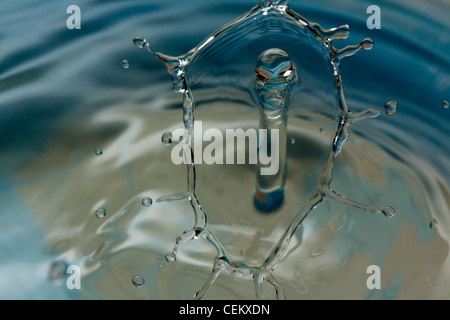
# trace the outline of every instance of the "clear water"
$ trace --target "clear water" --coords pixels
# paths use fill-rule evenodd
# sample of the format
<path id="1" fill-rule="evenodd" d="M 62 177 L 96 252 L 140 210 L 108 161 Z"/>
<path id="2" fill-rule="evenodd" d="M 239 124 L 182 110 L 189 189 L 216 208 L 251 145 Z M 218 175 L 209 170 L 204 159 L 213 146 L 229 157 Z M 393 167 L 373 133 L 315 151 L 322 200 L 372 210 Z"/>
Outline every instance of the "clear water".
<path id="1" fill-rule="evenodd" d="M 131 40 L 139 35 L 148 40 L 153 50 L 180 56 L 209 36 L 216 29 L 256 5 L 251 1 L 149 3 L 145 1 L 81 1 L 82 30 L 66 30 L 64 11 L 71 3 L 51 1 L 42 6 L 12 2 L 2 4 L 0 36 L 9 46 L 0 52 L 1 161 L 1 202 L 0 298 L 94 298 L 191 299 L 209 281 L 213 267 L 223 270 L 204 294 L 205 299 L 251 299 L 263 293 L 265 298 L 277 298 L 273 285 L 279 283 L 288 299 L 347 298 L 366 299 L 449 298 L 449 178 L 448 109 L 444 106 L 450 95 L 449 24 L 443 12 L 448 12 L 448 4 L 436 1 L 422 7 L 418 1 L 394 2 L 382 6 L 382 30 L 367 30 L 366 1 L 291 1 L 290 8 L 327 29 L 349 23 L 351 30 L 349 40 L 332 41 L 339 49 L 368 37 L 375 40 L 374 48 L 341 61 L 341 71 L 347 104 L 354 115 L 370 108 L 378 109 L 365 115 L 380 117 L 350 124 L 351 135 L 335 159 L 332 182 L 324 184 L 320 178 L 329 157 L 330 147 L 340 126 L 336 127 L 336 92 L 332 71 L 322 48 L 300 51 L 297 47 L 314 48 L 314 43 L 301 32 L 272 38 L 254 35 L 262 29 L 246 25 L 233 31 L 244 37 L 231 48 L 226 39 L 197 55 L 186 76 L 196 101 L 195 117 L 213 128 L 258 128 L 260 117 L 251 88 L 257 56 L 266 49 L 279 47 L 286 51 L 299 69 L 300 85 L 292 89 L 287 131 L 287 175 L 284 206 L 274 214 L 263 216 L 253 208 L 254 166 L 196 166 L 195 195 L 208 217 L 207 232 L 199 233 L 195 226 L 204 223 L 193 214 L 198 201 L 151 201 L 186 192 L 186 166 L 174 166 L 170 160 L 170 132 L 193 120 L 183 116 L 182 94 L 172 92 L 170 77 L 158 61 L 133 45 Z M 395 207 L 396 214 L 392 219 L 365 213 L 341 197 L 323 201 L 305 218 L 283 247 L 272 274 L 256 272 L 304 205 L 309 203 L 317 187 L 326 185 L 356 202 L 369 204 L 369 212 L 382 212 L 385 205 Z M 64 285 L 64 265 L 81 265 L 83 290 L 68 290 Z M 366 268 L 375 263 L 382 269 L 382 290 L 368 290 Z M 180 245 L 176 256 L 171 253 L 176 238 L 194 225 L 183 237 L 194 240 Z M 388 101 L 397 101 L 396 113 L 389 117 L 383 110 Z M 217 260 L 216 246 L 226 250 L 229 265 Z M 268 24 L 270 32 L 290 29 L 289 23 Z M 48 17 L 39 27 L 34 27 L 42 14 Z"/>

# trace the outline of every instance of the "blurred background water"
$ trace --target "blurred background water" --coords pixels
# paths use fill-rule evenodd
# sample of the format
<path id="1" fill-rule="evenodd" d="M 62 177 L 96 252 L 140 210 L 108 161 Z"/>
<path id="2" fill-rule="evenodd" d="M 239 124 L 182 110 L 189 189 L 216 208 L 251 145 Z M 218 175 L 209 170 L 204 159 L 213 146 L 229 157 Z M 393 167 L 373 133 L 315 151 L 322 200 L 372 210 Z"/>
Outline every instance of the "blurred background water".
<path id="1" fill-rule="evenodd" d="M 185 167 L 170 165 L 170 149 L 160 143 L 163 131 L 182 127 L 181 95 L 172 92 L 170 77 L 157 60 L 131 44 L 135 36 L 145 36 L 155 50 L 174 55 L 185 53 L 222 25 L 249 10 L 257 2 L 248 0 L 218 1 L 44 1 L 5 1 L 0 1 L 0 229 L 0 299 L 70 299 L 75 298 L 190 299 L 209 276 L 215 252 L 211 245 L 201 239 L 181 247 L 179 261 L 168 265 L 163 258 L 172 248 L 175 237 L 194 223 L 192 213 L 185 203 L 154 203 L 159 196 L 185 190 Z M 351 31 L 349 39 L 335 44 L 342 47 L 370 36 L 375 42 L 374 49 L 342 61 L 342 72 L 347 102 L 353 112 L 372 107 L 382 111 L 381 117 L 353 124 L 351 138 L 338 158 L 333 185 L 342 195 L 377 205 L 392 205 L 398 210 L 395 218 L 389 219 L 326 203 L 303 223 L 275 274 L 284 285 L 288 299 L 359 299 L 450 298 L 449 211 L 450 146 L 448 139 L 450 110 L 443 107 L 443 101 L 450 99 L 450 23 L 448 19 L 450 4 L 446 1 L 317 1 L 298 0 L 290 3 L 291 8 L 308 19 L 327 28 L 348 24 Z M 205 298 L 228 299 L 254 299 L 253 283 L 225 273 L 211 288 Z M 52 276 L 57 262 L 82 266 L 82 290 L 69 290 L 64 284 L 64 277 Z M 374 263 L 382 269 L 381 290 L 368 290 L 366 268 Z M 373 3 L 381 7 L 381 30 L 368 30 L 366 8 Z M 66 8 L 73 3 L 81 8 L 81 30 L 68 30 Z M 206 173 L 199 183 L 209 195 L 218 192 Z M 384 114 L 384 104 L 394 99 L 398 106 L 394 116 Z M 131 280 L 135 274 L 146 279 L 143 287 L 136 287 Z M 320 128 L 300 122 L 304 135 Z M 236 112 L 223 119 L 229 122 L 246 119 Z M 153 198 L 153 204 L 148 207 L 141 204 L 143 196 Z M 217 232 L 227 233 L 223 221 L 214 226 Z M 107 214 L 102 218 L 95 216 L 98 208 L 104 208 Z M 310 137 L 310 145 L 320 145 L 319 138 Z M 123 58 L 129 61 L 128 69 L 120 65 Z M 99 148 L 103 149 L 100 156 L 94 152 Z"/>

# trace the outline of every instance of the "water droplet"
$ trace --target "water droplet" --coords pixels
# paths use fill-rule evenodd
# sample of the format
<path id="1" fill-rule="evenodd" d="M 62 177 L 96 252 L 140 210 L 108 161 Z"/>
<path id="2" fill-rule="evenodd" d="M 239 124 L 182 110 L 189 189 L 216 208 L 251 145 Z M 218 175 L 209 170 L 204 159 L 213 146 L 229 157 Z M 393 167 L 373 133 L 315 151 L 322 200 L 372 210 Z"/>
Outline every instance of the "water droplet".
<path id="1" fill-rule="evenodd" d="M 66 275 L 67 268 L 68 266 L 66 262 L 62 261 L 56 261 L 51 264 L 49 271 L 48 277 L 50 281 L 55 282 L 56 282 L 63 279 Z"/>
<path id="2" fill-rule="evenodd" d="M 387 115 L 394 115 L 396 112 L 397 106 L 397 102 L 395 101 L 390 101 L 386 103 L 384 107 Z"/>
<path id="3" fill-rule="evenodd" d="M 430 221 L 430 228 L 432 229 L 436 229 L 438 224 L 437 220 L 434 218 Z"/>
<path id="4" fill-rule="evenodd" d="M 145 283 L 145 281 L 143 277 L 139 275 L 134 275 L 132 278 L 132 282 L 134 286 L 138 288 L 142 287 Z"/>
<path id="5" fill-rule="evenodd" d="M 295 144 L 296 140 L 295 142 L 295 138 L 291 138 L 291 144 Z"/>
<path id="6" fill-rule="evenodd" d="M 106 210 L 103 208 L 101 208 L 96 211 L 96 216 L 99 218 L 104 218 L 106 215 Z"/>
<path id="7" fill-rule="evenodd" d="M 174 253 L 172 252 L 168 252 L 170 253 L 167 253 L 165 257 L 166 261 L 170 263 L 175 261 L 176 259 L 176 257 Z"/>
<path id="8" fill-rule="evenodd" d="M 125 59 L 121 61 L 121 64 L 123 68 L 128 69 L 130 65 L 129 66 L 129 61 Z"/>
<path id="9" fill-rule="evenodd" d="M 146 207 L 150 207 L 152 205 L 153 201 L 150 197 L 144 197 L 142 200 L 142 205 Z"/>
<path id="10" fill-rule="evenodd" d="M 383 209 L 382 207 L 382 212 L 386 217 L 391 218 L 395 216 L 395 212 L 394 208 L 390 207 L 384 207 Z"/>
<path id="11" fill-rule="evenodd" d="M 365 39 L 360 42 L 360 47 L 364 50 L 368 50 L 372 49 L 373 45 L 374 45 L 374 41 L 372 39 L 368 38 Z"/>
<path id="12" fill-rule="evenodd" d="M 162 143 L 167 145 L 172 143 L 172 139 L 173 137 L 171 132 L 169 131 L 165 131 L 167 132 L 164 132 L 161 138 Z"/>
<path id="13" fill-rule="evenodd" d="M 319 246 L 316 247 L 312 250 L 310 255 L 311 257 L 315 257 L 319 256 L 323 254 L 323 252 Z"/>
<path id="14" fill-rule="evenodd" d="M 442 105 L 446 110 L 449 106 L 449 102 L 447 101 L 443 101 L 442 104 Z"/>
<path id="15" fill-rule="evenodd" d="M 265 51 L 259 56 L 255 70 L 255 75 L 256 83 L 263 87 L 275 83 L 284 84 L 285 87 L 294 80 L 294 67 L 293 63 L 287 54 L 287 53 L 280 49 L 276 48 L 272 48 Z M 260 100 L 263 97 L 259 96 Z M 265 90 L 260 88 L 259 90 Z M 260 93 L 258 90 L 258 95 Z"/>
<path id="16" fill-rule="evenodd" d="M 102 149 L 98 148 L 96 150 L 95 148 L 95 153 L 97 156 L 101 156 L 103 153 Z"/>
<path id="17" fill-rule="evenodd" d="M 325 131 L 325 129 L 324 128 L 320 128 L 320 133 L 324 133 Z"/>
<path id="18" fill-rule="evenodd" d="M 133 39 L 133 43 L 137 46 L 141 48 L 143 48 L 147 43 L 147 41 L 143 38 L 139 36 Z"/>

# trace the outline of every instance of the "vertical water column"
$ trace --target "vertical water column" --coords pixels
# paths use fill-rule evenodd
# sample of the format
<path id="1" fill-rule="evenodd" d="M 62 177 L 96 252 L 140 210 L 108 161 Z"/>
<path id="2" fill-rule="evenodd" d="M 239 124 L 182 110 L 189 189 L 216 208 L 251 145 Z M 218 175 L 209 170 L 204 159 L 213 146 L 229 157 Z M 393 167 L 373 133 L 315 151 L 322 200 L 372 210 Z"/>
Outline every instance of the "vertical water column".
<path id="1" fill-rule="evenodd" d="M 254 204 L 257 209 L 262 212 L 269 213 L 280 207 L 284 199 L 284 192 L 287 168 L 286 156 L 287 152 L 287 124 L 288 110 L 290 102 L 290 87 L 296 78 L 294 64 L 285 51 L 275 48 L 264 51 L 259 57 L 255 69 L 255 92 L 259 103 L 260 117 L 260 130 L 258 148 L 258 161 L 257 170 L 256 189 L 254 197 Z M 264 170 L 270 165 L 264 159 L 270 158 L 274 159 L 275 156 L 278 160 L 278 170 L 274 173 L 264 174 Z M 278 151 L 278 156 L 270 154 L 273 150 Z M 277 147 L 273 148 L 273 144 L 277 144 Z M 266 134 L 261 134 L 261 132 L 266 132 Z"/>

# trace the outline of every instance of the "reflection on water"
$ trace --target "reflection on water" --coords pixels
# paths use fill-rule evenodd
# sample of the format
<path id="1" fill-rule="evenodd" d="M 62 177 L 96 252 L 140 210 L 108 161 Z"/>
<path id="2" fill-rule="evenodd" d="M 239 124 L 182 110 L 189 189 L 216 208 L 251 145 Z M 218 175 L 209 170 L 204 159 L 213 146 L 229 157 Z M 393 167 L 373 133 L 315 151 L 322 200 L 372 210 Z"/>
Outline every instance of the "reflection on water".
<path id="1" fill-rule="evenodd" d="M 217 251 L 204 238 L 181 246 L 175 263 L 168 263 L 164 256 L 173 249 L 173 240 L 193 224 L 192 208 L 185 202 L 153 202 L 159 197 L 184 191 L 186 180 L 185 167 L 173 165 L 170 160 L 171 148 L 161 142 L 161 135 L 182 126 L 180 97 L 172 92 L 164 69 L 130 43 L 136 35 L 145 35 L 158 50 L 175 54 L 186 52 L 220 25 L 243 13 L 255 4 L 251 1 L 224 2 L 211 5 L 200 2 L 159 4 L 135 1 L 109 3 L 80 0 L 83 20 L 81 31 L 67 30 L 61 15 L 70 3 L 59 1 L 60 11 L 51 3 L 37 7 L 20 8 L 20 4 L 8 2 L 2 13 L 0 35 L 9 45 L 1 54 L 0 75 L 1 139 L 1 209 L 0 298 L 137 298 L 142 299 L 191 298 L 209 278 Z M 382 111 L 386 102 L 395 99 L 399 106 L 395 114 L 352 124 L 350 138 L 336 160 L 331 187 L 347 197 L 361 202 L 395 207 L 397 215 L 391 219 L 363 214 L 358 210 L 325 201 L 301 224 L 274 273 L 275 278 L 282 283 L 287 299 L 367 298 L 372 299 L 449 298 L 449 179 L 448 110 L 444 107 L 450 91 L 448 47 L 448 21 L 442 14 L 449 6 L 437 1 L 419 11 L 412 2 L 405 4 L 397 2 L 382 6 L 382 29 L 369 32 L 365 26 L 365 2 L 341 1 L 339 6 L 319 1 L 308 3 L 290 3 L 294 10 L 328 28 L 348 23 L 352 30 L 351 43 L 370 35 L 376 42 L 374 49 L 341 63 L 348 105 L 355 113 L 371 107 Z M 254 185 L 254 169 L 244 166 L 238 170 L 204 166 L 199 172 L 198 192 L 203 194 L 205 208 L 219 205 L 220 211 L 208 220 L 215 233 L 238 257 L 242 248 L 249 251 L 273 243 L 273 233 L 266 232 L 277 220 L 271 217 L 263 222 L 257 214 L 242 216 L 226 213 L 232 207 L 245 208 L 244 199 L 231 190 L 245 190 L 247 181 Z M 314 162 L 322 159 L 334 131 L 334 111 L 324 106 L 331 95 L 316 96 L 306 93 L 293 96 L 294 108 L 290 110 L 288 138 L 297 148 L 288 148 L 288 167 L 302 184 L 286 184 L 286 199 L 292 194 L 307 197 L 318 173 Z M 248 107 L 248 95 L 215 107 L 205 89 L 197 115 L 217 128 L 258 126 L 257 110 Z M 204 297 L 246 299 L 256 297 L 252 278 L 225 270 Z M 82 291 L 67 290 L 60 266 L 80 264 L 82 273 Z M 382 268 L 381 290 L 368 290 L 366 268 L 374 263 Z M 323 77 L 318 73 L 304 75 L 320 89 Z M 31 28 L 33 21 L 45 12 L 48 19 L 38 28 Z M 207 178 L 212 176 L 228 181 L 228 190 Z M 411 19 L 421 21 L 424 27 L 411 30 Z M 236 123 L 236 115 L 222 112 L 236 107 L 241 123 Z M 264 292 L 266 298 L 276 298 L 269 284 Z M 256 56 L 250 56 L 252 73 Z M 306 101 L 296 103 L 296 98 L 307 97 Z M 242 77 L 233 81 L 247 85 Z M 205 85 L 206 79 L 199 79 L 199 87 Z"/>

